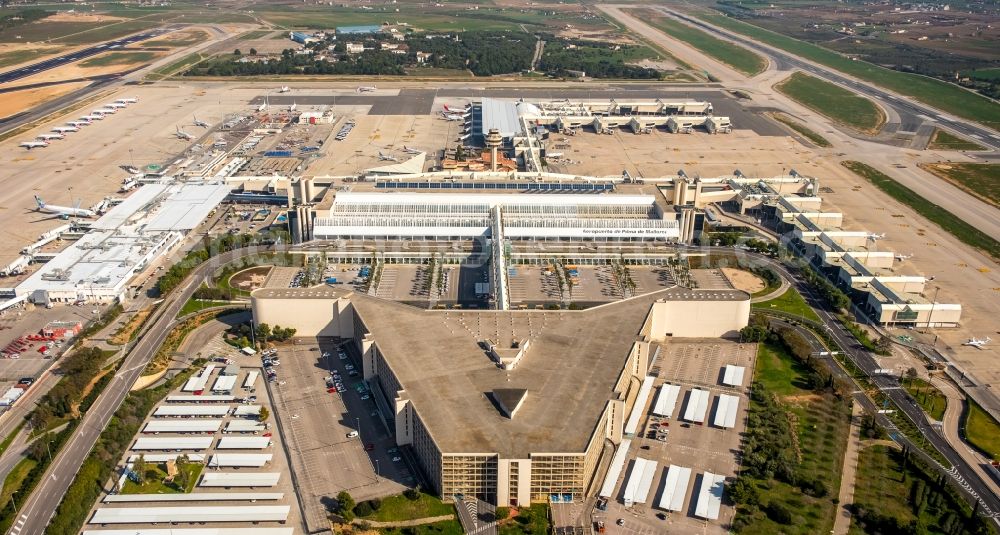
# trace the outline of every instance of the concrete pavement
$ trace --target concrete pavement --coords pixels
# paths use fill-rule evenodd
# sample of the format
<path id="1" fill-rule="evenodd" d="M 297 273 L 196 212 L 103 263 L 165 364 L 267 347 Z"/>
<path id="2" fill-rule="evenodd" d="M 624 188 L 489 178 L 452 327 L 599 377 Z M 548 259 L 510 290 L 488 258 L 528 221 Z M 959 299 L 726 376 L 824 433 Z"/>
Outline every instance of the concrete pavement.
<path id="1" fill-rule="evenodd" d="M 851 514 L 848 506 L 853 503 L 853 499 L 856 480 L 856 476 L 859 460 L 861 436 L 861 426 L 863 415 L 863 410 L 860 404 L 853 404 L 851 423 L 841 476 L 841 482 L 838 497 L 838 505 L 832 533 L 836 535 L 847 535 L 851 522 Z"/>

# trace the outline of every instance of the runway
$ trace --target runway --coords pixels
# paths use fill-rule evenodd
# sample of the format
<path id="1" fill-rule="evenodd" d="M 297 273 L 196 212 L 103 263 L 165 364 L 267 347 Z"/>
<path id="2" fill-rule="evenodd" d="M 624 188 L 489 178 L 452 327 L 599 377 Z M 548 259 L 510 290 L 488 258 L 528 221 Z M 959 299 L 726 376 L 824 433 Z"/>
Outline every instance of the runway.
<path id="1" fill-rule="evenodd" d="M 0 74 L 0 84 L 8 83 L 37 74 L 41 72 L 79 61 L 83 59 L 120 48 L 174 31 L 176 26 L 158 28 L 112 41 L 107 42 L 46 60 L 9 71 Z"/>

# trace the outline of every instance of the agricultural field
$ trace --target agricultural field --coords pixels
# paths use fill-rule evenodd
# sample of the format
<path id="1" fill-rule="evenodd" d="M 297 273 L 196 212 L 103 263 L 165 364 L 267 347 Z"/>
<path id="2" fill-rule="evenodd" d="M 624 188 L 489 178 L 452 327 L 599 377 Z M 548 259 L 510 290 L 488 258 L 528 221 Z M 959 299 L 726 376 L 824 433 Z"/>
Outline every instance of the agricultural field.
<path id="1" fill-rule="evenodd" d="M 953 184 L 974 196 L 1000 208 L 1000 165 L 996 164 L 961 163 L 939 163 L 922 166 L 927 170 Z"/>
<path id="2" fill-rule="evenodd" d="M 786 80 L 775 86 L 780 91 L 787 96 L 843 125 L 859 131 L 871 134 L 876 134 L 886 120 L 885 115 L 880 108 L 871 101 L 835 84 L 800 72 L 795 72 Z"/>
<path id="3" fill-rule="evenodd" d="M 846 56 L 822 47 L 719 14 L 711 13 L 697 13 L 698 18 L 810 60 L 933 106 L 960 117 L 971 120 L 992 128 L 1000 128 L 1000 104 L 955 85 L 928 77 L 896 71 L 863 61 L 855 61 Z"/>
<path id="4" fill-rule="evenodd" d="M 701 30 L 676 21 L 667 17 L 655 15 L 653 11 L 647 10 L 636 10 L 635 13 L 648 23 L 670 36 L 682 41 L 742 73 L 751 76 L 758 74 L 767 68 L 767 61 L 762 57 L 747 49 L 735 44 L 712 36 Z"/>
<path id="5" fill-rule="evenodd" d="M 917 193 L 896 181 L 887 175 L 863 163 L 854 161 L 844 161 L 843 165 L 898 201 L 910 207 L 922 216 L 951 234 L 964 243 L 982 250 L 994 258 L 1000 258 L 1000 243 L 977 228 L 937 205 L 928 201 Z"/>
<path id="6" fill-rule="evenodd" d="M 986 148 L 978 144 L 963 138 L 954 135 L 945 130 L 937 129 L 933 135 L 929 143 L 927 148 L 933 150 L 949 150 L 972 151 L 984 151 Z"/>

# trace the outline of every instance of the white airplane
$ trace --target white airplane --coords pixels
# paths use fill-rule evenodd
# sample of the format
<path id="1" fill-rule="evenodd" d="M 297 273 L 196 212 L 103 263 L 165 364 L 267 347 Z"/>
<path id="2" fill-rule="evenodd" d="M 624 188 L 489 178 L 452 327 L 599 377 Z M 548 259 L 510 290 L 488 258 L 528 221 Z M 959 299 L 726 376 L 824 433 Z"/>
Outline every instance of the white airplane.
<path id="1" fill-rule="evenodd" d="M 92 122 L 98 120 L 103 120 L 104 116 L 103 115 L 95 114 L 91 114 L 85 116 L 80 119 L 82 120 L 86 120 Z"/>
<path id="2" fill-rule="evenodd" d="M 111 103 L 107 104 L 103 107 L 117 110 L 127 107 L 127 104 L 118 102 L 113 102 Z"/>
<path id="3" fill-rule="evenodd" d="M 561 158 L 564 154 L 565 153 L 559 152 L 553 152 L 551 153 L 546 153 L 546 158 Z"/>
<path id="4" fill-rule="evenodd" d="M 45 141 L 60 140 L 65 138 L 64 134 L 56 133 L 50 134 L 42 134 L 35 138 L 41 141 Z"/>
<path id="5" fill-rule="evenodd" d="M 466 134 L 459 136 L 459 140 L 462 141 L 464 141 L 470 137 L 471 137 L 471 134 Z"/>
<path id="6" fill-rule="evenodd" d="M 287 86 L 283 86 L 278 89 L 279 94 L 280 93 L 285 93 L 290 92 L 290 88 Z"/>
<path id="7" fill-rule="evenodd" d="M 297 108 L 297 105 L 294 101 L 292 105 L 290 105 L 289 110 L 290 112 L 294 112 Z"/>
<path id="8" fill-rule="evenodd" d="M 385 154 L 380 151 L 378 157 L 380 162 L 381 161 L 387 161 L 398 162 L 398 158 L 394 156 Z"/>
<path id="9" fill-rule="evenodd" d="M 469 106 L 467 105 L 464 107 L 460 109 L 454 109 L 450 108 L 447 104 L 442 105 L 446 113 L 452 113 L 467 114 L 467 113 Z"/>
<path id="10" fill-rule="evenodd" d="M 377 90 L 376 86 L 360 86 L 357 88 L 357 92 L 361 93 L 366 92 L 372 92 Z"/>
<path id="11" fill-rule="evenodd" d="M 92 114 L 96 114 L 107 115 L 113 114 L 117 112 L 117 110 L 113 108 L 99 108 L 92 111 Z"/>
<path id="12" fill-rule="evenodd" d="M 402 151 L 408 154 L 413 154 L 415 155 L 424 152 L 417 149 L 409 148 L 404 145 L 402 149 Z"/>
<path id="13" fill-rule="evenodd" d="M 69 127 L 73 127 L 78 129 L 81 127 L 91 124 L 89 121 L 71 121 L 67 123 L 66 123 Z"/>
<path id="14" fill-rule="evenodd" d="M 57 133 L 62 134 L 79 131 L 79 127 L 70 125 L 72 126 L 68 126 L 56 127 L 51 130 Z"/>
<path id="15" fill-rule="evenodd" d="M 267 105 L 266 103 L 262 103 L 257 109 L 258 112 L 262 112 L 266 110 L 267 109 Z"/>
<path id="16" fill-rule="evenodd" d="M 130 177 L 123 180 L 122 184 L 119 190 L 122 193 L 130 191 L 138 186 L 138 180 L 134 177 Z"/>
<path id="17" fill-rule="evenodd" d="M 987 337 L 984 339 L 978 339 L 974 337 L 961 345 L 974 347 L 978 349 L 984 349 L 987 343 L 991 342 L 991 338 Z"/>
<path id="18" fill-rule="evenodd" d="M 122 103 L 127 104 L 136 103 L 139 101 L 138 97 L 128 97 L 124 98 L 120 98 L 115 101 L 117 103 Z"/>
<path id="19" fill-rule="evenodd" d="M 445 120 L 450 121 L 462 121 L 466 118 L 463 115 L 446 113 L 442 112 L 441 115 Z"/>
<path id="20" fill-rule="evenodd" d="M 50 144 L 45 141 L 28 141 L 20 143 L 20 146 L 25 148 L 29 150 L 36 148 L 42 148 L 46 147 Z"/>
<path id="21" fill-rule="evenodd" d="M 899 261 L 903 261 L 909 259 L 913 257 L 913 254 L 906 255 L 900 254 L 896 254 L 895 256 L 895 260 Z"/>
<path id="22" fill-rule="evenodd" d="M 199 127 L 208 128 L 209 124 L 203 121 L 198 120 L 196 116 L 194 116 L 194 121 L 193 125 Z"/>
<path id="23" fill-rule="evenodd" d="M 878 240 L 883 239 L 886 237 L 886 233 L 878 234 L 872 233 L 867 236 L 867 239 L 874 241 Z"/>
<path id="24" fill-rule="evenodd" d="M 37 206 L 37 211 L 54 214 L 63 219 L 67 219 L 70 217 L 92 217 L 96 214 L 92 210 L 80 208 L 78 202 L 76 207 L 66 207 L 46 204 L 38 195 L 34 196 Z"/>
<path id="25" fill-rule="evenodd" d="M 179 127 L 175 127 L 176 131 L 175 136 L 179 139 L 190 141 L 194 139 L 194 136 L 179 129 Z"/>

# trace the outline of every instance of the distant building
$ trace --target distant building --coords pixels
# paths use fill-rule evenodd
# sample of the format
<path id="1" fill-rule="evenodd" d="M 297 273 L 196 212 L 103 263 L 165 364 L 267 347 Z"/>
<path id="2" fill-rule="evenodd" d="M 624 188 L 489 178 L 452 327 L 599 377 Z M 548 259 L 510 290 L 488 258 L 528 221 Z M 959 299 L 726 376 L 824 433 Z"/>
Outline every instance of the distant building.
<path id="1" fill-rule="evenodd" d="M 357 54 L 362 53 L 366 50 L 363 44 L 359 43 L 346 43 L 346 52 L 349 54 Z"/>
<path id="2" fill-rule="evenodd" d="M 289 37 L 292 41 L 302 44 L 308 44 L 314 42 L 318 42 L 319 39 L 310 34 L 303 32 L 290 32 Z"/>
<path id="3" fill-rule="evenodd" d="M 432 55 L 432 53 L 420 51 L 416 52 L 416 60 L 418 64 L 422 64 L 426 62 Z"/>
<path id="4" fill-rule="evenodd" d="M 379 33 L 382 31 L 381 26 L 377 25 L 362 25 L 358 26 L 345 26 L 336 28 L 336 35 L 342 35 L 372 34 Z"/>

